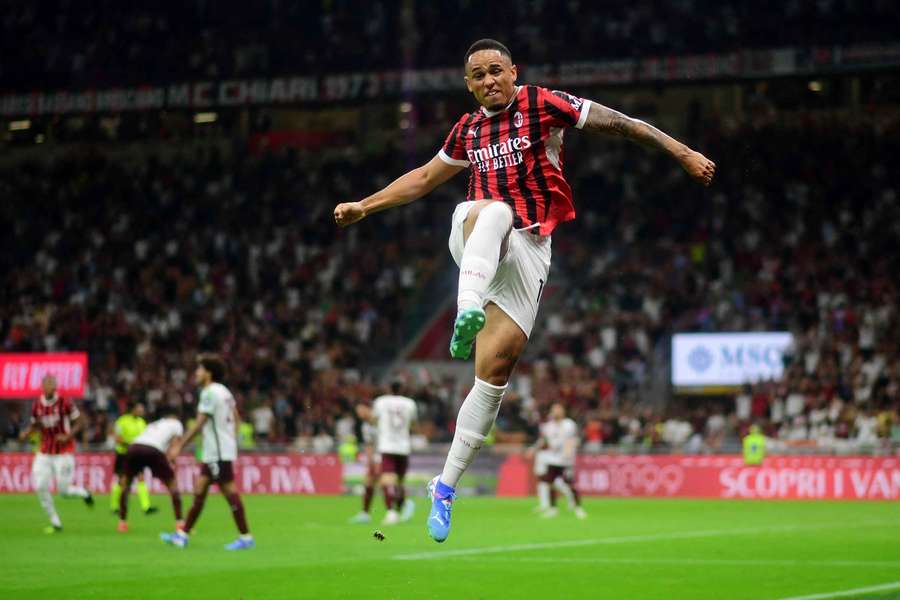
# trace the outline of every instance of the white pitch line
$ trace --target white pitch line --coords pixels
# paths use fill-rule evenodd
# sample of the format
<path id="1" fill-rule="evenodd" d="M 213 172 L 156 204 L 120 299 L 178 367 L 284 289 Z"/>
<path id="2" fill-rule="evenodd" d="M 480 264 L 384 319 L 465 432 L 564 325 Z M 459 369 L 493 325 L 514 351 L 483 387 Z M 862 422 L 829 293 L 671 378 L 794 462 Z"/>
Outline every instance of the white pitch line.
<path id="1" fill-rule="evenodd" d="M 548 557 L 515 557 L 467 558 L 463 557 L 462 560 L 480 561 L 487 560 L 494 560 L 498 562 L 567 563 L 626 565 L 636 564 L 643 565 L 653 564 L 685 566 L 689 565 L 708 566 L 799 566 L 869 567 L 900 567 L 900 561 L 827 560 L 759 559 L 676 559 L 630 558 Z"/>
<path id="2" fill-rule="evenodd" d="M 888 591 L 900 589 L 900 581 L 896 581 L 890 583 L 839 591 L 800 596 L 796 596 L 782 599 L 780 600 L 821 600 L 859 595 L 861 594 Z"/>
<path id="3" fill-rule="evenodd" d="M 752 531 L 737 529 L 715 530 L 693 532 L 676 532 L 664 534 L 653 534 L 579 540 L 509 545 L 438 551 L 434 551 L 396 555 L 392 558 L 396 560 L 425 560 L 429 559 L 501 553 L 534 550 L 551 549 L 613 544 L 672 539 L 681 539 L 703 537 L 711 537 L 737 533 L 758 533 L 761 529 L 753 529 Z"/>
<path id="4" fill-rule="evenodd" d="M 608 545 L 652 541 L 686 539 L 780 532 L 847 527 L 851 525 L 845 523 L 837 524 L 829 524 L 761 527 L 662 533 L 579 540 L 482 547 L 454 550 L 443 550 L 394 555 L 393 560 L 427 560 L 431 559 L 537 550 L 603 545 Z M 886 522 L 873 522 L 869 523 L 853 523 L 853 527 L 872 525 L 884 526 Z"/>

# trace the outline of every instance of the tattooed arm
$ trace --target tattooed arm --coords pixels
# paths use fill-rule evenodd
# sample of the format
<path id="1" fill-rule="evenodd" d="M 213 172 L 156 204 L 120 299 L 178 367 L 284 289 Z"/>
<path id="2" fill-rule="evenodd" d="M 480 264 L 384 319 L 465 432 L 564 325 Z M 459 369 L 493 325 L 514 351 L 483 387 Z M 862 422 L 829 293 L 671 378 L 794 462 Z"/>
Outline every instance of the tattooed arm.
<path id="1" fill-rule="evenodd" d="M 715 173 L 715 163 L 709 159 L 644 121 L 631 117 L 592 101 L 583 129 L 623 137 L 636 142 L 645 147 L 663 150 L 675 158 L 692 178 L 706 186 L 710 184 Z"/>

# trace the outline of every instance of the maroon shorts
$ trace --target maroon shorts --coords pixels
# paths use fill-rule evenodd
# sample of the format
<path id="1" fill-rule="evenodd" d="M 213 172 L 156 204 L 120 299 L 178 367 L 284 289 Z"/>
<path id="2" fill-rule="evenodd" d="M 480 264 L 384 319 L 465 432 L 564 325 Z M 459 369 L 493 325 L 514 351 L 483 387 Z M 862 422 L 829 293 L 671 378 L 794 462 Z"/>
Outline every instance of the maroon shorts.
<path id="1" fill-rule="evenodd" d="M 367 477 L 368 477 L 374 480 L 377 480 L 381 473 L 381 461 L 376 462 L 374 458 L 368 462 L 367 469 Z"/>
<path id="2" fill-rule="evenodd" d="M 211 481 L 222 484 L 234 481 L 234 473 L 232 461 L 218 461 L 209 463 L 203 463 L 201 469 L 201 475 L 210 479 Z"/>
<path id="3" fill-rule="evenodd" d="M 409 457 L 405 455 L 382 453 L 381 466 L 381 473 L 395 473 L 401 481 L 405 476 L 407 469 L 408 469 Z"/>
<path id="4" fill-rule="evenodd" d="M 132 444 L 128 450 L 125 459 L 125 473 L 127 477 L 133 478 L 142 472 L 149 467 L 154 477 L 164 482 L 174 480 L 175 475 L 171 465 L 164 454 L 156 448 L 141 444 Z"/>
<path id="5" fill-rule="evenodd" d="M 551 484 L 556 478 L 561 477 L 566 481 L 570 481 L 573 475 L 572 471 L 572 467 L 549 465 L 547 468 L 546 473 L 540 479 Z"/>

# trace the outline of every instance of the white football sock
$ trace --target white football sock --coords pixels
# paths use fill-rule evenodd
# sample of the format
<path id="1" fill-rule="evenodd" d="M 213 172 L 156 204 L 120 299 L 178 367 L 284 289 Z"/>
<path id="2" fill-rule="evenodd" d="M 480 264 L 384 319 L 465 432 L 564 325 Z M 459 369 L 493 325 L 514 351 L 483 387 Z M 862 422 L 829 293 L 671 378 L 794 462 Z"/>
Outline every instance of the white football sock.
<path id="1" fill-rule="evenodd" d="M 539 503 L 539 508 L 542 510 L 546 510 L 550 508 L 551 485 L 544 481 L 538 481 L 537 488 Z"/>
<path id="2" fill-rule="evenodd" d="M 459 410 L 454 437 L 440 479 L 442 483 L 454 488 L 465 470 L 474 459 L 495 421 L 503 395 L 507 386 L 496 386 L 476 378 L 473 386 Z"/>
<path id="3" fill-rule="evenodd" d="M 88 498 L 89 493 L 85 488 L 73 485 L 69 485 L 68 488 L 61 492 L 64 497 Z"/>
<path id="4" fill-rule="evenodd" d="M 575 505 L 574 494 L 571 488 L 565 480 L 558 476 L 554 481 L 553 484 L 556 489 L 565 496 L 570 509 L 574 509 Z"/>
<path id="5" fill-rule="evenodd" d="M 48 487 L 46 487 L 37 489 L 37 493 L 39 501 L 46 514 L 47 514 L 52 525 L 56 527 L 61 527 L 61 521 L 56 511 L 52 495 Z"/>
<path id="6" fill-rule="evenodd" d="M 511 229 L 513 220 L 511 211 L 504 203 L 497 201 L 484 206 L 480 211 L 474 227 L 466 242 L 460 264 L 460 272 L 458 286 L 458 310 L 481 308 L 488 288 L 496 273 L 500 258 L 501 245 Z"/>

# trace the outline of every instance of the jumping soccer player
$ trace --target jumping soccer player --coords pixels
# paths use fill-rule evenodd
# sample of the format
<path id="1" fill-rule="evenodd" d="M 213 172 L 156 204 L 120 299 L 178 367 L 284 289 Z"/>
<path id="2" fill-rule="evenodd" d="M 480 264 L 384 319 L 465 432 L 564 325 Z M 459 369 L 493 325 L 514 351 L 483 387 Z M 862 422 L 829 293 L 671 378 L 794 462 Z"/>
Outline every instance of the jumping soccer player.
<path id="1" fill-rule="evenodd" d="M 414 400 L 402 395 L 402 384 L 394 381 L 391 385 L 391 394 L 379 396 L 374 402 L 371 410 L 362 409 L 362 416 L 377 425 L 377 452 L 381 455 L 380 482 L 387 512 L 381 524 L 392 525 L 411 519 L 415 508 L 414 502 L 406 497 L 404 482 L 405 475 L 408 468 L 411 445 L 410 428 L 417 419 L 417 408 Z"/>
<path id="2" fill-rule="evenodd" d="M 377 212 L 417 200 L 464 169 L 471 168 L 467 199 L 453 213 L 449 244 L 452 256 L 460 268 L 456 315 L 450 347 L 451 357 L 467 360 L 477 336 L 474 384 L 459 411 L 454 438 L 442 473 L 429 484 L 432 506 L 427 528 L 434 541 L 443 542 L 449 535 L 454 486 L 480 449 L 495 420 L 509 377 L 530 335 L 550 266 L 552 232 L 556 225 L 576 217 L 570 188 L 563 175 L 562 148 L 564 130 L 571 127 L 624 137 L 670 154 L 696 181 L 709 186 L 715 171 L 715 163 L 645 122 L 628 117 L 598 103 L 531 85 L 516 85 L 517 69 L 506 46 L 494 40 L 479 40 L 465 53 L 465 84 L 481 108 L 459 118 L 436 157 L 361 201 L 337 204 L 333 215 L 338 226 L 347 226 Z"/>
<path id="3" fill-rule="evenodd" d="M 166 486 L 171 498 L 176 524 L 176 530 L 183 527 L 181 498 L 178 490 L 174 471 L 166 455 L 171 445 L 179 443 L 184 432 L 183 424 L 170 412 L 160 419 L 149 424 L 142 433 L 135 438 L 129 447 L 124 458 L 122 489 L 120 498 L 118 532 L 128 532 L 127 519 L 127 507 L 129 491 L 135 477 L 141 476 L 146 468 L 150 469 L 152 474 Z"/>
<path id="4" fill-rule="evenodd" d="M 187 546 L 189 535 L 202 510 L 211 484 L 217 483 L 228 502 L 240 535 L 237 540 L 224 547 L 228 550 L 240 550 L 253 548 L 255 543 L 247 525 L 244 507 L 234 482 L 233 464 L 237 457 L 237 440 L 240 421 L 234 397 L 221 382 L 225 372 L 225 362 L 216 354 L 203 354 L 198 357 L 195 379 L 201 390 L 196 422 L 190 427 L 182 440 L 171 445 L 167 454 L 173 462 L 184 446 L 188 444 L 202 428 L 203 433 L 201 473 L 196 485 L 194 499 L 183 528 L 177 528 L 173 534 L 162 534 L 162 540 L 182 548 Z"/>
<path id="5" fill-rule="evenodd" d="M 56 377 L 47 374 L 42 380 L 42 395 L 33 403 L 30 426 L 20 434 L 20 440 L 24 441 L 35 431 L 40 432 L 40 448 L 34 459 L 32 467 L 32 476 L 39 501 L 49 518 L 51 524 L 43 530 L 49 534 L 60 532 L 62 528 L 62 523 L 56 511 L 50 488 L 51 479 L 55 480 L 57 489 L 64 498 L 78 497 L 83 499 L 87 506 L 92 507 L 94 502 L 91 493 L 84 488 L 72 485 L 75 463 L 75 437 L 83 425 L 79 411 L 72 401 L 58 396 Z"/>
<path id="6" fill-rule="evenodd" d="M 114 470 L 116 478 L 110 493 L 110 507 L 112 511 L 119 512 L 120 498 L 126 475 L 125 470 L 125 458 L 130 444 L 143 432 L 148 425 L 143 417 L 145 412 L 143 403 L 135 402 L 130 405 L 128 412 L 117 419 L 114 426 L 115 439 L 116 440 Z M 147 515 L 157 512 L 151 505 L 150 495 L 142 473 L 138 474 L 137 494 L 141 508 Z"/>
<path id="7" fill-rule="evenodd" d="M 551 485 L 566 497 L 570 507 L 578 518 L 583 519 L 587 516 L 581 505 L 580 496 L 574 484 L 574 465 L 579 439 L 576 422 L 566 416 L 564 405 L 555 402 L 551 408 L 548 421 L 540 426 L 541 435 L 538 445 L 542 449 L 538 451 L 536 458 L 536 471 L 539 464 L 541 471 L 538 484 L 538 494 L 543 517 L 553 518 L 559 514 L 555 506 L 555 496 L 551 489 Z"/>

